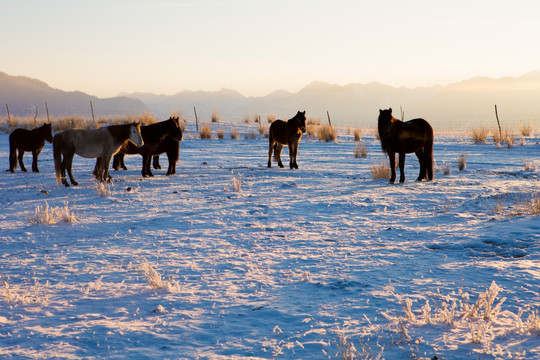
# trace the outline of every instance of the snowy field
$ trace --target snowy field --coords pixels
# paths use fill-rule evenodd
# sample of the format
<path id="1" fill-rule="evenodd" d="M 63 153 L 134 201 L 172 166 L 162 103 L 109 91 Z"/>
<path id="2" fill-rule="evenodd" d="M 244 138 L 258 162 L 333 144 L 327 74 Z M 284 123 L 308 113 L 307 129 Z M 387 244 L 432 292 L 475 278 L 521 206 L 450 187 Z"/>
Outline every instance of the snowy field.
<path id="1" fill-rule="evenodd" d="M 434 155 L 437 167 L 451 166 L 450 175 L 437 171 L 433 182 L 415 182 L 419 167 L 414 154 L 407 156 L 405 184 L 389 185 L 387 180 L 372 180 L 370 166 L 385 159 L 371 131 L 362 135 L 368 151 L 367 157 L 354 158 L 355 142 L 344 131 L 335 144 L 302 138 L 298 158 L 299 170 L 267 168 L 267 139 L 197 140 L 188 134 L 182 144 L 176 176 L 165 177 L 167 157 L 160 157 L 164 170 L 155 171 L 155 178 L 140 177 L 141 156 L 126 156 L 127 171 L 111 172 L 114 182 L 107 188 L 99 188 L 91 176 L 93 161 L 75 156 L 74 175 L 79 187 L 58 186 L 54 175 L 51 144 L 47 144 L 39 159 L 40 173 L 0 172 L 0 357 L 14 358 L 253 359 L 540 359 L 540 217 L 526 213 L 527 205 L 539 195 L 540 138 L 534 136 L 511 148 L 498 148 L 492 144 L 473 145 L 469 135 L 436 135 Z M 36 216 L 62 210 L 67 221 L 40 224 Z M 0 155 L 4 169 L 8 168 L 8 135 L 0 133 Z M 467 154 L 466 170 L 457 171 L 457 156 Z M 31 154 L 26 153 L 25 164 L 31 169 Z M 525 163 L 537 163 L 526 171 Z"/>

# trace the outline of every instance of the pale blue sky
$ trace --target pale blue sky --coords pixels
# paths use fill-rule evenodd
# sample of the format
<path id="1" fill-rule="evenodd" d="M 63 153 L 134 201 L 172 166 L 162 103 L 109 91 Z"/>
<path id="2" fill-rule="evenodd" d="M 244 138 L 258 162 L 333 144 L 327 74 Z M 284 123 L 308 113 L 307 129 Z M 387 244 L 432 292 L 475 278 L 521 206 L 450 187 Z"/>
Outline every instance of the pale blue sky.
<path id="1" fill-rule="evenodd" d="M 263 95 L 278 89 L 296 91 L 315 80 L 338 84 L 378 82 L 394 86 L 416 87 L 450 83 L 476 76 L 500 77 L 517 76 L 540 68 L 540 1 L 456 1 L 385 0 L 359 1 L 340 0 L 322 1 L 265 0 L 261 1 L 173 0 L 100 0 L 88 1 L 66 0 L 0 0 L 0 71 L 13 75 L 23 75 L 43 80 L 53 87 L 65 90 L 80 90 L 102 97 L 135 91 L 171 94 L 184 90 L 217 90 L 223 87 L 235 89 L 246 95 Z"/>

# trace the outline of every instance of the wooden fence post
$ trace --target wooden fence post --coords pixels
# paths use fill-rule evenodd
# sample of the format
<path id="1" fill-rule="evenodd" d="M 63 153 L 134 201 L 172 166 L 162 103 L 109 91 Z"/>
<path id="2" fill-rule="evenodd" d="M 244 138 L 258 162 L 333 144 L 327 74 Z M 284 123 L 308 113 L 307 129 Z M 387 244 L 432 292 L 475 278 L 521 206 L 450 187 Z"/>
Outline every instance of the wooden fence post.
<path id="1" fill-rule="evenodd" d="M 50 123 L 49 111 L 47 102 L 45 102 L 46 108 L 47 118 L 47 122 Z"/>
<path id="2" fill-rule="evenodd" d="M 6 103 L 7 112 L 8 116 L 8 123 L 12 122 L 11 121 L 10 113 L 8 103 Z"/>
<path id="3" fill-rule="evenodd" d="M 498 114 L 497 106 L 495 103 L 495 109 L 496 117 L 498 125 L 499 131 L 499 142 L 502 142 L 502 132 L 499 119 Z"/>
<path id="4" fill-rule="evenodd" d="M 332 127 L 331 121 L 329 113 L 329 111 L 327 111 L 327 116 L 330 128 L 331 127 Z"/>
<path id="5" fill-rule="evenodd" d="M 96 126 L 94 113 L 93 104 L 91 100 L 90 101 L 91 110 L 93 121 L 93 129 L 96 129 Z"/>
<path id="6" fill-rule="evenodd" d="M 194 105 L 194 111 L 196 122 L 196 128 L 197 132 L 199 131 L 198 126 L 198 119 L 197 115 L 196 108 Z"/>

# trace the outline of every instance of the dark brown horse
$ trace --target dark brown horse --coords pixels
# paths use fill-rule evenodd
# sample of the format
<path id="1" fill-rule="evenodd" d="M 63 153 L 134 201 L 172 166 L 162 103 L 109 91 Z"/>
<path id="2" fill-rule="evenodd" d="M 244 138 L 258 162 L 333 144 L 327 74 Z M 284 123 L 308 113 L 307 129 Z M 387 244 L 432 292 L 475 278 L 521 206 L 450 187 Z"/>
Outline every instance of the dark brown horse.
<path id="1" fill-rule="evenodd" d="M 176 172 L 176 165 L 179 159 L 180 142 L 170 137 L 166 137 L 161 143 L 160 146 L 156 152 L 160 154 L 164 152 L 166 153 L 168 158 L 169 164 L 168 169 L 166 175 L 174 175 Z M 113 169 L 117 170 L 120 168 L 127 170 L 124 161 L 124 154 L 120 153 L 114 158 L 115 162 L 113 165 Z M 162 168 L 159 162 L 159 155 L 153 155 L 153 159 L 152 164 L 154 169 L 159 170 Z"/>
<path id="2" fill-rule="evenodd" d="M 274 153 L 274 157 L 277 162 L 279 167 L 284 168 L 283 164 L 281 160 L 281 152 L 284 145 L 288 146 L 290 162 L 290 168 L 298 169 L 297 161 L 297 153 L 299 144 L 302 134 L 306 132 L 306 122 L 305 111 L 302 112 L 298 111 L 296 115 L 287 121 L 277 120 L 272 123 L 269 129 L 269 144 L 268 167 L 271 168 L 271 161 L 272 153 Z"/>
<path id="3" fill-rule="evenodd" d="M 69 186 L 65 176 L 66 169 L 71 182 L 74 186 L 78 185 L 72 174 L 72 161 L 75 153 L 86 158 L 97 158 L 96 168 L 94 172 L 98 181 L 104 181 L 109 180 L 108 167 L 109 169 L 111 157 L 119 151 L 126 141 L 131 141 L 138 146 L 143 146 L 143 141 L 140 131 L 140 126 L 137 122 L 123 125 L 114 125 L 94 130 L 78 130 L 72 129 L 56 134 L 53 141 L 53 152 L 57 182 Z"/>
<path id="4" fill-rule="evenodd" d="M 17 158 L 22 171 L 25 172 L 27 171 L 23 163 L 24 151 L 31 151 L 33 156 L 32 167 L 32 172 L 39 172 L 38 165 L 38 156 L 43 148 L 46 141 L 52 143 L 53 139 L 52 134 L 52 127 L 50 123 L 44 123 L 41 127 L 31 130 L 19 128 L 15 129 L 9 136 L 10 151 L 9 162 L 9 171 L 13 172 L 17 166 Z M 17 149 L 18 151 L 18 157 L 17 154 Z"/>
<path id="5" fill-rule="evenodd" d="M 143 157 L 142 162 L 142 177 L 153 176 L 150 168 L 152 156 L 166 152 L 169 156 L 169 169 L 166 175 L 171 175 L 175 173 L 179 150 L 179 142 L 182 140 L 183 136 L 178 117 L 170 117 L 169 119 L 161 122 L 141 127 L 141 134 L 144 141 L 144 146 L 140 147 L 136 147 L 128 142 L 121 148 L 119 153 L 114 156 L 113 163 L 113 167 L 116 171 L 120 168 L 127 169 L 124 164 L 123 158 L 125 154 L 139 154 Z"/>
<path id="6" fill-rule="evenodd" d="M 425 179 L 432 180 L 433 176 L 432 163 L 433 165 L 433 130 L 430 124 L 425 120 L 420 118 L 411 120 L 404 122 L 397 119 L 392 116 L 392 108 L 385 110 L 381 110 L 378 119 L 378 131 L 381 143 L 382 150 L 388 154 L 390 161 L 391 174 L 390 183 L 394 183 L 396 178 L 396 169 L 395 154 L 399 153 L 400 183 L 405 181 L 404 169 L 405 157 L 406 153 L 415 153 L 420 164 L 420 172 L 417 181 Z"/>

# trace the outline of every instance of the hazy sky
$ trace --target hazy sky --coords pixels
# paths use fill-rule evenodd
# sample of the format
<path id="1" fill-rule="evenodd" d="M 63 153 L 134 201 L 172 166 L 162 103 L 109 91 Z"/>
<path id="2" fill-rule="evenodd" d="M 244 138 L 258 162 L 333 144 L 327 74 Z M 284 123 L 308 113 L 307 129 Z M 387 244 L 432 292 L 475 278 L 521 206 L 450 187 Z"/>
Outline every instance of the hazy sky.
<path id="1" fill-rule="evenodd" d="M 10 75 L 22 75 L 37 78 L 63 90 L 79 90 L 102 97 L 135 91 L 173 94 L 182 90 L 217 90 L 223 87 L 235 89 L 246 95 L 265 95 L 274 90 L 283 89 L 295 92 L 314 80 L 339 84 L 377 82 L 391 85 L 412 87 L 451 83 L 479 75 L 491 77 L 517 76 L 540 68 L 540 4 L 539 0 L 487 1 L 463 0 L 443 1 L 395 0 L 351 1 L 257 0 L 105 0 L 82 1 L 76 0 L 0 0 L 0 70 Z"/>

